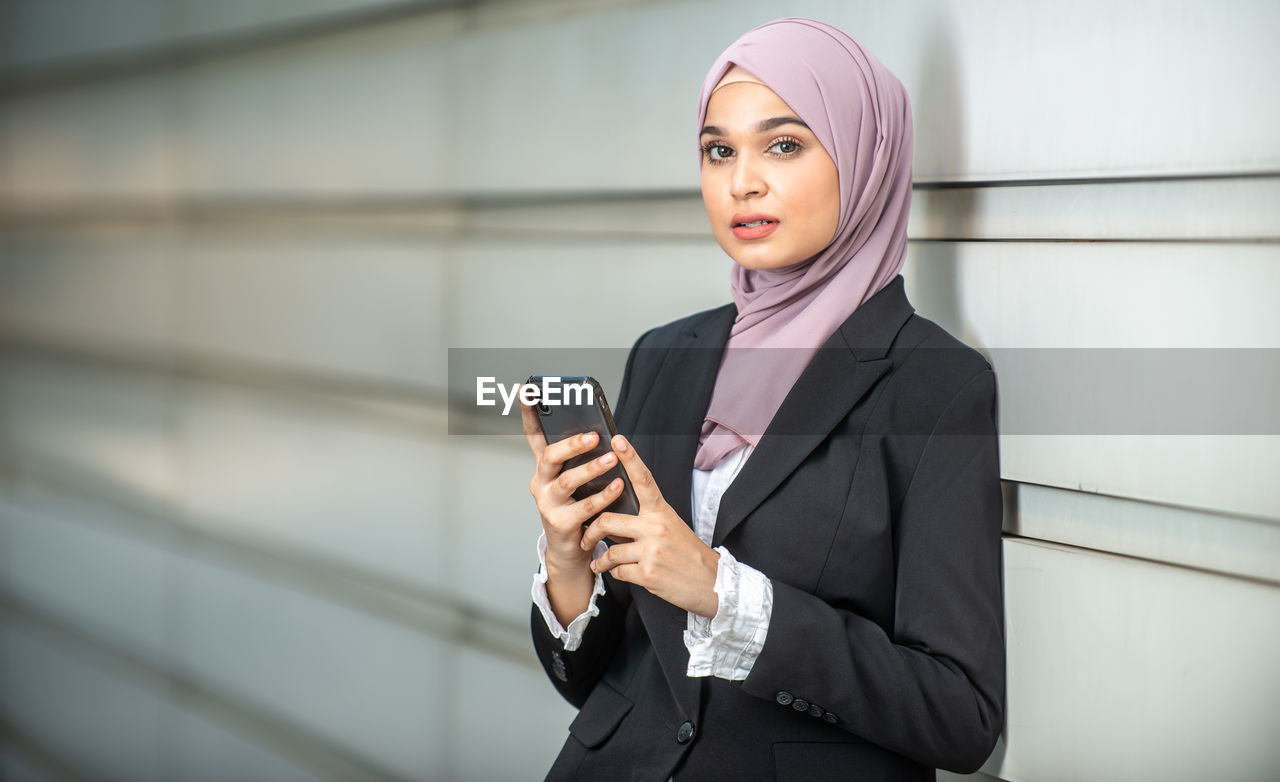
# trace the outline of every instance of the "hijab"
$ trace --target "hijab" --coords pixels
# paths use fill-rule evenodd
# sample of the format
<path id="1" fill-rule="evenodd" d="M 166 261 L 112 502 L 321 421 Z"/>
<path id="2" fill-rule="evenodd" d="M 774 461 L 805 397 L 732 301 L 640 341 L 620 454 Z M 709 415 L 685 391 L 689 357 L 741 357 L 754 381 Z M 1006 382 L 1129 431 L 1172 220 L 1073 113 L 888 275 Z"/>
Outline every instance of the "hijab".
<path id="1" fill-rule="evenodd" d="M 834 238 L 818 255 L 783 268 L 751 270 L 734 263 L 730 285 L 737 312 L 718 371 L 695 459 L 695 469 L 711 469 L 744 443 L 755 446 L 799 376 L 822 345 L 857 308 L 896 277 L 905 259 L 907 222 L 911 196 L 912 123 L 909 99 L 901 82 L 856 41 L 840 29 L 812 19 L 792 17 L 771 21 L 747 32 L 725 50 L 711 67 L 701 87 L 696 127 L 701 132 L 710 96 L 732 65 L 740 66 L 772 90 L 806 123 L 837 166 L 841 210 Z"/>

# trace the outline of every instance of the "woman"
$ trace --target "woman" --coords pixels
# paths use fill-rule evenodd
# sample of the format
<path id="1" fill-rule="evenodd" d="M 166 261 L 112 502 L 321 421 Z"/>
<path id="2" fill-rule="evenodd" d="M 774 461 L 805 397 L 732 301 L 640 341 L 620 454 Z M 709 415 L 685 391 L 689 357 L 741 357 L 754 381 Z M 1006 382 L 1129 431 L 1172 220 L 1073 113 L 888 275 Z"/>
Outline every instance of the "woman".
<path id="1" fill-rule="evenodd" d="M 698 121 L 703 196 L 716 240 L 733 260 L 732 303 L 652 330 L 638 340 L 629 357 L 617 406 L 618 435 L 604 459 L 560 473 L 563 461 L 595 444 L 581 436 L 547 446 L 528 407 L 524 427 L 538 464 L 530 488 L 543 519 L 531 622 L 537 654 L 557 689 L 580 709 L 549 779 L 934 779 L 934 768 L 972 772 L 987 758 L 1003 726 L 1004 650 L 1000 576 L 1001 502 L 995 428 L 995 377 L 984 359 L 911 310 L 898 273 L 905 255 L 912 141 L 910 104 L 900 82 L 847 34 L 821 22 L 788 17 L 750 30 L 719 57 L 703 82 Z M 570 493 L 620 460 L 635 487 L 642 508 L 637 516 L 604 513 L 583 532 L 580 524 L 616 498 L 621 481 L 578 503 Z"/>

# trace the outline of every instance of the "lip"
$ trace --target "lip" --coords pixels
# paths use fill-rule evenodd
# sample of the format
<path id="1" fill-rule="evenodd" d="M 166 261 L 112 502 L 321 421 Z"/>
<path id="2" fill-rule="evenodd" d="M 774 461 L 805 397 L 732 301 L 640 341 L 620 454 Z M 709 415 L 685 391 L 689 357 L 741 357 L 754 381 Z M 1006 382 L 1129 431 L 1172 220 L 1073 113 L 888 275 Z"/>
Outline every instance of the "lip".
<path id="1" fill-rule="evenodd" d="M 762 213 L 750 213 L 748 214 L 735 214 L 732 219 L 731 230 L 737 238 L 747 240 L 763 238 L 777 229 L 780 221 L 774 216 Z M 762 220 L 770 221 L 762 225 L 750 227 L 746 227 L 741 224 Z"/>

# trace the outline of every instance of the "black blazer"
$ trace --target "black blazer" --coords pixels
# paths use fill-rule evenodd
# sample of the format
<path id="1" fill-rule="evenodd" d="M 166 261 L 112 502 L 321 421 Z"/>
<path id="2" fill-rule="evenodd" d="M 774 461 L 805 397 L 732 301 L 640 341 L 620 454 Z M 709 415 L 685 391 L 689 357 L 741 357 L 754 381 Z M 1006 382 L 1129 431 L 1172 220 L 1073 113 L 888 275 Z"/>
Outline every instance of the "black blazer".
<path id="1" fill-rule="evenodd" d="M 581 708 L 548 780 L 710 780 L 934 780 L 934 767 L 971 773 L 988 757 L 1002 728 L 1005 686 L 1000 534 L 1002 510 L 996 433 L 994 372 L 983 357 L 912 311 L 900 276 L 855 311 L 808 364 L 720 504 L 713 541 L 772 579 L 774 602 L 766 641 L 746 681 L 686 677 L 685 611 L 609 575 L 579 649 L 567 653 L 534 608 L 531 628 L 538 657 L 560 694 Z M 730 304 L 648 331 L 631 350 L 618 400 L 616 422 L 652 471 L 667 502 L 689 523 L 691 472 L 700 426 L 736 308 Z"/>

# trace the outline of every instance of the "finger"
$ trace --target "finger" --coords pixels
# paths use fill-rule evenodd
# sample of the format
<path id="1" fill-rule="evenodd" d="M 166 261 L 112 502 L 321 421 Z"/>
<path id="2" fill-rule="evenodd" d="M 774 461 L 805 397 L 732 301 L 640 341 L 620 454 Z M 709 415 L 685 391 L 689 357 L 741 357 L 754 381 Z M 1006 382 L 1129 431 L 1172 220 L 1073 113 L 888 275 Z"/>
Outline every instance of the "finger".
<path id="1" fill-rule="evenodd" d="M 640 506 L 641 510 L 650 509 L 665 502 L 651 473 L 636 453 L 634 449 L 622 435 L 615 435 L 611 443 L 630 480 Z"/>
<path id="2" fill-rule="evenodd" d="M 596 445 L 599 436 L 593 432 L 586 432 L 547 445 L 540 456 L 538 464 L 538 474 L 543 483 L 549 483 L 554 480 L 561 471 L 564 462 L 576 455 L 585 452 Z"/>
<path id="3" fill-rule="evenodd" d="M 642 574 L 642 567 L 637 563 L 623 563 L 613 567 L 609 572 L 612 577 L 617 580 L 636 584 L 642 586 L 646 586 Z"/>
<path id="4" fill-rule="evenodd" d="M 561 500 L 569 497 L 580 487 L 587 482 L 613 468 L 617 462 L 616 455 L 610 451 L 603 455 L 586 463 L 560 473 L 553 482 L 554 490 Z"/>
<path id="5" fill-rule="evenodd" d="M 537 418 L 536 409 L 520 400 L 523 431 L 529 446 L 535 458 L 540 457 L 546 446 L 546 441 Z"/>
<path id="6" fill-rule="evenodd" d="M 602 514 L 586 528 L 581 540 L 583 550 L 592 550 L 598 542 L 608 536 L 615 537 L 624 537 L 633 539 L 638 537 L 638 521 L 636 516 L 609 512 Z"/>
<path id="7" fill-rule="evenodd" d="M 596 573 L 605 573 L 620 565 L 637 563 L 640 552 L 638 544 L 632 543 L 614 545 L 609 548 L 599 557 L 590 563 L 591 570 Z"/>
<path id="8" fill-rule="evenodd" d="M 620 493 L 623 483 L 620 478 L 616 478 L 603 489 L 571 505 L 572 516 L 575 524 L 580 525 L 606 508 L 616 500 Z"/>

